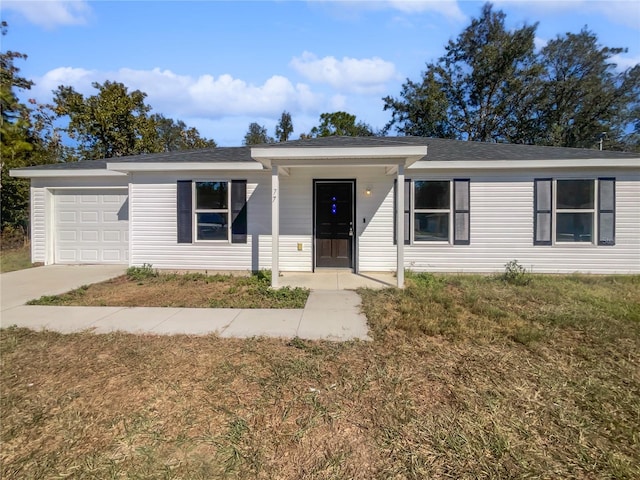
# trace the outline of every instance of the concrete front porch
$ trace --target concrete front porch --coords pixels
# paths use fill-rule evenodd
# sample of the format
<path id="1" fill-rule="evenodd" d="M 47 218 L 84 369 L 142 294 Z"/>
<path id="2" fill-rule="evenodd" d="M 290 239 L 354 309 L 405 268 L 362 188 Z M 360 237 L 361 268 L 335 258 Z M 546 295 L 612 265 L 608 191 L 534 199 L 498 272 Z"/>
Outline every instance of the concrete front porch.
<path id="1" fill-rule="evenodd" d="M 397 286 L 397 280 L 394 273 L 388 272 L 376 272 L 354 273 L 350 270 L 344 269 L 325 269 L 314 272 L 280 272 L 279 282 L 279 286 L 299 287 L 308 288 L 314 290 L 354 290 L 358 288 L 366 288 L 379 289 Z"/>

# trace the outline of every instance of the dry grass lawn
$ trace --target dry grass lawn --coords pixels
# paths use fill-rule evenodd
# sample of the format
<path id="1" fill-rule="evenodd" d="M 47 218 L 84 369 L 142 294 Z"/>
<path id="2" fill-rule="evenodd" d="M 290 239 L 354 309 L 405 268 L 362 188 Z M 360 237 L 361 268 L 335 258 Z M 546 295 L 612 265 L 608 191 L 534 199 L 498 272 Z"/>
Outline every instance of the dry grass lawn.
<path id="1" fill-rule="evenodd" d="M 271 290 L 270 272 L 259 272 L 253 276 L 209 275 L 198 273 L 159 273 L 150 267 L 132 267 L 127 270 L 127 274 L 107 281 L 82 287 L 61 295 L 45 296 L 28 302 L 33 305 L 157 307 L 224 308 L 304 308 L 309 293 L 307 289 L 286 287 L 278 290 Z"/>
<path id="2" fill-rule="evenodd" d="M 7 328 L 1 332 L 1 478 L 331 479 L 518 478 L 640 478 L 640 277 L 536 277 L 527 285 L 513 285 L 491 277 L 410 275 L 406 290 L 361 291 L 375 341 L 342 344 L 272 339 L 228 340 L 213 337 L 59 334 Z"/>

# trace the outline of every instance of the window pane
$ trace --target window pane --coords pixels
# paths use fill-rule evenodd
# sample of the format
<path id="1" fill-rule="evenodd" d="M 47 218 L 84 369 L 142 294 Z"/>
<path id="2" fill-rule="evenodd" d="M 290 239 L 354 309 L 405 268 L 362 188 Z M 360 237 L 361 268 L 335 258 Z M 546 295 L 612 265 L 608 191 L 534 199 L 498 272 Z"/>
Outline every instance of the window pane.
<path id="1" fill-rule="evenodd" d="M 415 181 L 415 204 L 414 208 L 419 209 L 448 209 L 450 204 L 450 197 L 449 193 L 450 183 L 449 181 Z"/>
<path id="2" fill-rule="evenodd" d="M 449 213 L 415 213 L 415 220 L 414 241 L 447 241 L 449 237 Z"/>
<path id="3" fill-rule="evenodd" d="M 196 213 L 197 225 L 197 240 L 228 240 L 228 215 L 225 213 Z"/>
<path id="4" fill-rule="evenodd" d="M 196 182 L 196 209 L 226 209 L 228 200 L 227 189 L 227 182 Z"/>
<path id="5" fill-rule="evenodd" d="M 557 213 L 556 242 L 592 242 L 593 234 L 593 214 L 589 213 Z"/>
<path id="6" fill-rule="evenodd" d="M 590 209 L 594 208 L 594 180 L 557 180 L 557 209 Z"/>

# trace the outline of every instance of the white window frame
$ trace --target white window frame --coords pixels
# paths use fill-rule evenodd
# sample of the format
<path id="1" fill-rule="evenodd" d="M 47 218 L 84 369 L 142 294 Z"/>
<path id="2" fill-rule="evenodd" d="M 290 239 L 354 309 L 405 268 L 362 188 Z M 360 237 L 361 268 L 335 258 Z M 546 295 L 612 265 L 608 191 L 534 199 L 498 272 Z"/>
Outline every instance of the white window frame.
<path id="1" fill-rule="evenodd" d="M 553 178 L 552 201 L 552 245 L 567 246 L 593 246 L 598 245 L 597 236 L 598 238 L 598 206 L 599 202 L 598 193 L 598 186 L 599 178 L 570 177 L 572 178 Z M 593 206 L 589 209 L 557 209 L 558 181 L 588 181 L 592 182 L 593 194 Z M 558 213 L 589 213 L 592 217 L 592 221 L 591 242 L 566 241 L 557 241 L 557 235 Z"/>
<path id="2" fill-rule="evenodd" d="M 453 245 L 454 225 L 453 210 L 453 191 L 454 187 L 452 178 L 431 178 L 427 179 L 421 178 L 416 178 L 411 180 L 411 199 L 410 216 L 413 226 L 410 230 L 411 244 L 424 245 Z M 449 209 L 419 209 L 415 208 L 415 198 L 416 182 L 449 182 Z M 446 240 L 415 240 L 415 231 L 417 223 L 415 216 L 416 213 L 448 213 L 448 235 Z"/>
<path id="3" fill-rule="evenodd" d="M 231 243 L 231 180 L 227 179 L 194 179 L 192 182 L 192 195 L 193 217 L 193 235 L 194 243 Z M 227 209 L 197 209 L 197 183 L 226 183 L 227 187 Z M 210 240 L 198 238 L 198 214 L 202 214 L 204 213 L 225 213 L 227 216 L 227 232 L 226 239 Z"/>

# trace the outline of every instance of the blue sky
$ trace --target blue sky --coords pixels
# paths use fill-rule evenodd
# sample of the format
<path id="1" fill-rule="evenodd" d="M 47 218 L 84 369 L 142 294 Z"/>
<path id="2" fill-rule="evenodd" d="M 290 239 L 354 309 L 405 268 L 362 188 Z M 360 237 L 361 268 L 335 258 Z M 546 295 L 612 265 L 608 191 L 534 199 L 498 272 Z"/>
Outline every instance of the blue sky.
<path id="1" fill-rule="evenodd" d="M 426 63 L 443 55 L 445 42 L 456 37 L 480 11 L 484 2 L 447 0 L 409 1 L 68 1 L 3 0 L 1 18 L 9 23 L 9 32 L 2 40 L 2 50 L 13 50 L 28 54 L 28 60 L 17 64 L 23 75 L 37 84 L 22 97 L 50 103 L 51 93 L 59 84 L 70 85 L 84 94 L 94 94 L 91 82 L 118 81 L 148 94 L 147 103 L 164 116 L 180 119 L 223 146 L 240 145 L 250 122 L 259 122 L 273 136 L 276 123 L 284 109 L 292 114 L 295 138 L 318 123 L 321 112 L 347 111 L 378 130 L 390 119 L 381 99 L 388 94 L 397 97 L 406 78 L 417 80 Z M 640 63 L 640 1 L 555 0 L 499 0 L 492 3 L 507 14 L 508 28 L 539 22 L 536 44 L 540 47 L 563 32 L 578 32 L 585 26 L 597 34 L 603 46 L 629 48 L 616 59 L 621 70 Z"/>

